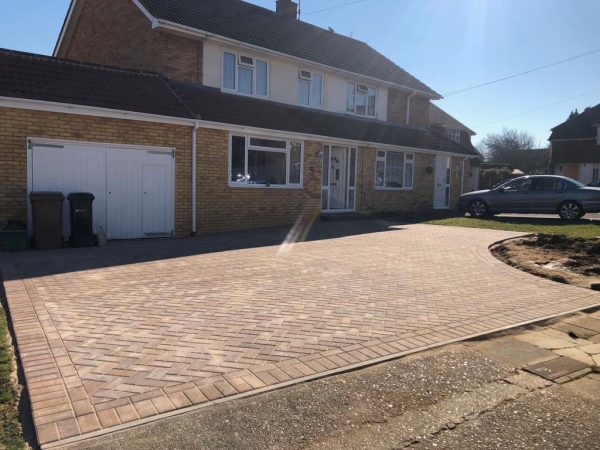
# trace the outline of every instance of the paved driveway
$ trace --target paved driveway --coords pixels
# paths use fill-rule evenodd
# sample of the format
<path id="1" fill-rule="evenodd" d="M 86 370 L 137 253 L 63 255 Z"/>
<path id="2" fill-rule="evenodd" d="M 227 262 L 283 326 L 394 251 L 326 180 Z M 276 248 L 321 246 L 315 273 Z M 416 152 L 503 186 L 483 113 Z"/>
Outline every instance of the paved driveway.
<path id="1" fill-rule="evenodd" d="M 3 255 L 0 259 L 6 293 L 29 391 L 39 442 L 49 443 L 103 431 L 192 406 L 207 405 L 214 400 L 254 392 L 380 360 L 561 313 L 600 304 L 600 293 L 539 279 L 504 265 L 491 256 L 487 246 L 516 233 L 423 225 L 398 226 L 376 221 L 319 223 L 306 242 L 290 246 L 280 246 L 287 230 L 239 233 L 174 241 L 113 242 L 106 247 Z"/>

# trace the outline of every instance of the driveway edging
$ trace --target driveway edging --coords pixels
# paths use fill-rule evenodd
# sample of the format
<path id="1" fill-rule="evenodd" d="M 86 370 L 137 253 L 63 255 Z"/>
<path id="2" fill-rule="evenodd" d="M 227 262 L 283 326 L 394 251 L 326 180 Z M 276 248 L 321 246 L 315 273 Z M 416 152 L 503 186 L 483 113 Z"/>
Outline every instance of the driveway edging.
<path id="1" fill-rule="evenodd" d="M 94 432 L 42 445 L 42 450 L 55 448 L 97 438 L 105 435 L 115 433 L 173 417 L 193 412 L 223 403 L 252 397 L 291 386 L 334 376 L 362 369 L 410 355 L 456 343 L 540 322 L 571 314 L 600 306 L 600 301 L 598 304 L 575 309 L 561 313 L 506 326 L 500 328 L 421 347 L 363 362 L 350 365 L 345 367 L 307 376 L 278 384 L 234 395 L 205 403 L 199 404 L 131 422 Z"/>

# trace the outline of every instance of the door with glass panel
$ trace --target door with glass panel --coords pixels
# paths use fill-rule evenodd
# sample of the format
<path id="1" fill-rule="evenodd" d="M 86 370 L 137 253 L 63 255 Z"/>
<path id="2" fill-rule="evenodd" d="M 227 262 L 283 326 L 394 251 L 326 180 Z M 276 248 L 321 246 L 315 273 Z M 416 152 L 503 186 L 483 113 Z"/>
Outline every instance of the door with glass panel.
<path id="1" fill-rule="evenodd" d="M 434 197 L 434 209 L 448 209 L 450 205 L 451 166 L 451 157 L 439 156 L 435 160 L 435 174 Z"/>
<path id="2" fill-rule="evenodd" d="M 322 192 L 322 210 L 328 212 L 355 211 L 356 185 L 356 167 L 357 149 L 338 146 L 325 145 L 323 153 Z"/>

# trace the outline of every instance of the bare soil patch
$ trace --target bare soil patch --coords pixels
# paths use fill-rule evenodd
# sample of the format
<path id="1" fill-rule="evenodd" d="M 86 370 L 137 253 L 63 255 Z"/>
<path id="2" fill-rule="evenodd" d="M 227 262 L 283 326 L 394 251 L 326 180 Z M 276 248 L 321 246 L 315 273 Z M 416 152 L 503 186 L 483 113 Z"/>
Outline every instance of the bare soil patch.
<path id="1" fill-rule="evenodd" d="M 571 237 L 563 235 L 547 235 L 542 234 L 531 237 L 514 239 L 506 241 L 491 248 L 492 253 L 499 259 L 512 266 L 533 274 L 559 282 L 587 288 L 591 288 L 592 284 L 600 283 L 600 239 L 590 239 Z"/>

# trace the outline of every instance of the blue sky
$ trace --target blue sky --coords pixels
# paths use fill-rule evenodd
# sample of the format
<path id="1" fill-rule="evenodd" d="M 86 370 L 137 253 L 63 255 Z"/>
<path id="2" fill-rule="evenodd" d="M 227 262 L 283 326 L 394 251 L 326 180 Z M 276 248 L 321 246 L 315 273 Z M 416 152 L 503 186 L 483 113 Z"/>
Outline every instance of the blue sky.
<path id="1" fill-rule="evenodd" d="M 600 0 L 368 0 L 318 13 L 311 12 L 352 2 L 357 0 L 301 0 L 301 8 L 304 12 L 303 20 L 324 27 L 331 26 L 336 32 L 365 41 L 421 80 L 442 94 L 513 74 L 600 48 Z M 488 133 L 499 131 L 504 127 L 530 131 L 544 146 L 551 127 L 563 121 L 572 109 L 600 103 L 600 52 L 589 56 L 490 86 L 446 98 L 436 103 L 477 132 L 476 143 Z M 51 53 L 68 7 L 69 0 L 0 0 L 0 47 L 47 54 Z M 251 0 L 256 4 L 274 9 L 275 0 Z M 535 109 L 536 111 L 510 118 Z"/>

